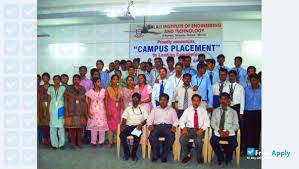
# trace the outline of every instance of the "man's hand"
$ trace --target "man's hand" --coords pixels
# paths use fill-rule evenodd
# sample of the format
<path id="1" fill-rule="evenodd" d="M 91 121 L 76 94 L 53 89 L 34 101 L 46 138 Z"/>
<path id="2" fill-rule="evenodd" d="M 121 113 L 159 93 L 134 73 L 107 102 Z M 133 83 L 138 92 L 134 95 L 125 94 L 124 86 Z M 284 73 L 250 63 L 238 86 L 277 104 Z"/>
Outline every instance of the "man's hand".
<path id="1" fill-rule="evenodd" d="M 225 132 L 224 136 L 227 137 L 229 136 L 230 132 L 229 131 L 225 131 Z"/>
<path id="2" fill-rule="evenodd" d="M 154 128 L 151 124 L 148 128 L 149 131 L 152 131 Z"/>
<path id="3" fill-rule="evenodd" d="M 241 121 L 243 119 L 243 115 L 241 114 L 239 114 L 239 120 Z"/>
<path id="4" fill-rule="evenodd" d="M 182 135 L 188 136 L 188 131 L 186 127 L 182 130 L 181 136 Z"/>
<path id="5" fill-rule="evenodd" d="M 213 112 L 213 108 L 207 108 L 207 112 Z"/>
<path id="6" fill-rule="evenodd" d="M 123 132 L 126 127 L 125 124 L 121 124 L 120 127 L 120 131 Z"/>
<path id="7" fill-rule="evenodd" d="M 137 126 L 137 130 L 141 130 L 142 126 L 142 124 L 140 124 Z"/>
<path id="8" fill-rule="evenodd" d="M 197 91 L 198 90 L 198 86 L 194 86 L 193 89 L 193 91 Z"/>
<path id="9" fill-rule="evenodd" d="M 196 134 L 199 136 L 201 136 L 203 133 L 203 129 L 201 127 L 199 130 L 198 129 Z"/>
<path id="10" fill-rule="evenodd" d="M 218 130 L 219 135 L 222 137 L 224 136 L 224 131 L 222 130 Z"/>
<path id="11" fill-rule="evenodd" d="M 175 133 L 176 131 L 176 127 L 173 126 L 171 129 L 171 132 Z"/>

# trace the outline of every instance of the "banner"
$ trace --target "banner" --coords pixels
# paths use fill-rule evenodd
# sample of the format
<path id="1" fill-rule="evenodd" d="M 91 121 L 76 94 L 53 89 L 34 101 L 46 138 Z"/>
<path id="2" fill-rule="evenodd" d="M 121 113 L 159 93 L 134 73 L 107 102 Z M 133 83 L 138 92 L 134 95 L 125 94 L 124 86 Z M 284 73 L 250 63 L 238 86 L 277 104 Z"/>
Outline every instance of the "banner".
<path id="1" fill-rule="evenodd" d="M 207 21 L 203 22 L 185 22 L 181 23 L 177 22 L 173 23 L 154 23 L 146 24 L 149 32 L 156 32 L 154 33 L 141 33 L 143 28 L 143 24 L 130 24 L 130 59 L 138 58 L 142 61 L 147 61 L 150 57 L 152 60 L 156 57 L 161 57 L 165 61 L 168 56 L 172 56 L 175 57 L 175 61 L 181 55 L 187 56 L 191 56 L 192 60 L 192 65 L 195 65 L 198 61 L 198 54 L 203 53 L 206 55 L 206 58 L 215 58 L 222 53 L 222 26 L 221 22 L 216 22 Z"/>

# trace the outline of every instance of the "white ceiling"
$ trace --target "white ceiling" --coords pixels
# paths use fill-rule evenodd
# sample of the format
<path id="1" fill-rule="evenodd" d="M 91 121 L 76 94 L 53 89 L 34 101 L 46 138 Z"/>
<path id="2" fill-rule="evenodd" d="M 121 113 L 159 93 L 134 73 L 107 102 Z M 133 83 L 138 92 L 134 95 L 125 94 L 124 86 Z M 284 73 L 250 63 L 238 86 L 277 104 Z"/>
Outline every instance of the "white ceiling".
<path id="1" fill-rule="evenodd" d="M 133 8 L 153 8 L 170 7 L 173 12 L 164 16 L 146 16 L 147 22 L 160 22 L 183 21 L 217 20 L 221 21 L 236 20 L 261 20 L 261 0 L 134 0 Z M 122 21 L 117 18 L 112 18 L 107 16 L 104 10 L 115 9 L 127 9 L 127 0 L 53 0 L 38 0 L 38 26 L 55 26 L 62 25 L 85 24 L 102 24 L 125 23 L 139 23 L 143 22 L 143 16 L 136 17 L 134 21 Z"/>

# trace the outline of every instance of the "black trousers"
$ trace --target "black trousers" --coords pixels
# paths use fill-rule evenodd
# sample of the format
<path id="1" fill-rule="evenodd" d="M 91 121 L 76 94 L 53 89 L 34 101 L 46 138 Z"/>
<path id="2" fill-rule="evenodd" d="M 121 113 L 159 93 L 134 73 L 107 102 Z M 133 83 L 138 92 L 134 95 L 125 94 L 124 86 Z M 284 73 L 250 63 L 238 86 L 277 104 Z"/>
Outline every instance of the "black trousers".
<path id="1" fill-rule="evenodd" d="M 135 136 L 130 133 L 138 126 L 130 126 L 126 125 L 126 129 L 125 127 L 124 131 L 120 132 L 119 138 L 120 136 L 121 144 L 122 144 L 125 156 L 131 156 L 129 155 L 136 156 L 136 153 L 139 146 L 141 136 L 140 134 L 140 137 Z M 127 141 L 127 136 L 132 136 L 134 137 L 132 153 L 130 153 L 129 147 Z"/>
<path id="2" fill-rule="evenodd" d="M 184 110 L 178 110 L 177 114 L 178 118 L 179 119 L 183 114 Z"/>
<path id="3" fill-rule="evenodd" d="M 219 137 L 215 136 L 214 131 L 210 141 L 212 147 L 217 157 L 218 161 L 231 160 L 232 160 L 232 158 L 233 152 L 238 145 L 237 141 L 236 136 L 223 137 Z M 221 147 L 222 145 L 219 144 L 219 141 L 222 140 L 228 141 L 229 144 L 227 145 L 223 145 L 224 151 L 224 152 L 222 152 Z M 226 156 L 224 158 L 224 153 L 225 151 Z"/>
<path id="4" fill-rule="evenodd" d="M 243 151 L 245 151 L 246 152 L 248 147 L 252 148 L 259 149 L 260 142 L 261 126 L 261 110 L 251 111 L 246 111 L 245 109 L 244 114 L 244 147 Z"/>
<path id="5" fill-rule="evenodd" d="M 171 132 L 172 125 L 170 124 L 160 124 L 158 125 L 153 125 L 154 127 L 149 136 L 149 140 L 151 145 L 152 151 L 152 157 L 154 158 L 158 158 L 167 159 L 167 157 L 169 153 L 170 152 L 175 139 L 175 133 Z M 160 157 L 160 145 L 158 139 L 160 137 L 164 137 L 165 139 L 165 140 L 162 145 L 163 145 L 162 151 L 162 155 Z"/>
<path id="6" fill-rule="evenodd" d="M 233 107 L 230 107 L 235 110 L 237 112 L 238 116 L 238 120 L 240 131 L 240 137 L 241 141 L 240 139 L 241 145 L 241 150 L 243 150 L 244 144 L 244 126 L 241 126 L 241 122 L 239 118 L 240 112 L 240 104 L 236 104 L 238 105 L 234 105 Z M 243 153 L 246 152 L 245 150 Z M 244 120 L 243 121 L 244 123 Z"/>

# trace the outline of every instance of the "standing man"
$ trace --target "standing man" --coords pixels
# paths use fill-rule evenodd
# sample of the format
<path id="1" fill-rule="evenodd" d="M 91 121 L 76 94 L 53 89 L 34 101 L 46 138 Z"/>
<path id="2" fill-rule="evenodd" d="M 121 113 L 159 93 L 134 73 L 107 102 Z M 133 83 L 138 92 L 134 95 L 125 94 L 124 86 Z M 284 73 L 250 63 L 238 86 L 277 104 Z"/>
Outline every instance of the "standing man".
<path id="1" fill-rule="evenodd" d="M 214 83 L 212 87 L 213 91 L 213 108 L 218 108 L 220 105 L 219 99 L 220 99 L 219 97 L 222 92 L 223 94 L 223 89 L 229 84 L 226 79 L 227 79 L 227 75 L 228 73 L 227 69 L 223 68 L 222 67 L 219 71 L 219 77 L 220 81 Z"/>
<path id="2" fill-rule="evenodd" d="M 119 60 L 115 60 L 114 63 L 114 70 L 119 70 L 120 65 L 120 61 Z"/>
<path id="3" fill-rule="evenodd" d="M 108 87 L 109 83 L 109 76 L 107 72 L 102 71 L 104 66 L 104 62 L 101 60 L 97 60 L 96 65 L 97 68 L 99 73 L 99 78 L 100 78 L 102 83 L 101 84 L 101 88 L 107 89 L 106 88 Z"/>
<path id="4" fill-rule="evenodd" d="M 227 69 L 228 72 L 229 70 L 229 68 L 228 67 L 224 65 L 225 60 L 225 56 L 222 54 L 221 54 L 217 56 L 217 60 L 218 64 L 216 67 L 217 72 L 218 71 L 222 68 Z"/>
<path id="5" fill-rule="evenodd" d="M 213 59 L 208 59 L 206 60 L 207 66 L 207 70 L 205 74 L 206 75 L 208 76 L 211 82 L 211 85 L 215 84 L 214 83 L 219 81 L 219 70 L 218 72 L 215 68 L 215 60 Z"/>
<path id="6" fill-rule="evenodd" d="M 241 81 L 240 82 L 239 84 L 243 86 L 244 89 L 247 87 L 251 85 L 250 82 L 249 76 L 252 74 L 255 74 L 256 72 L 256 68 L 253 66 L 249 66 L 247 69 L 247 78 Z"/>
<path id="7" fill-rule="evenodd" d="M 208 114 L 206 110 L 201 107 L 200 108 L 201 96 L 197 94 L 192 95 L 192 105 L 187 108 L 184 112 L 182 116 L 179 121 L 179 124 L 182 130 L 182 134 L 180 138 L 180 143 L 182 147 L 182 157 L 184 157 L 182 161 L 182 163 L 187 163 L 191 158 L 189 142 L 189 139 L 194 139 L 195 148 L 197 156 L 197 160 L 198 164 L 202 164 L 203 163 L 202 154 L 202 150 L 203 142 L 202 140 L 204 137 L 205 130 L 210 126 L 210 122 Z"/>
<path id="8" fill-rule="evenodd" d="M 91 88 L 92 90 L 93 85 L 92 81 L 86 77 L 87 69 L 87 67 L 85 66 L 80 66 L 79 71 L 81 81 L 80 79 L 80 85 L 84 87 L 86 92 L 90 90 Z"/>
<path id="9" fill-rule="evenodd" d="M 221 106 L 214 110 L 212 115 L 211 122 L 211 126 L 213 129 L 213 133 L 210 142 L 213 149 L 217 157 L 219 166 L 225 160 L 226 164 L 230 163 L 232 159 L 233 152 L 238 145 L 235 132 L 237 131 L 239 127 L 238 118 L 237 112 L 233 109 L 229 107 L 229 94 L 227 93 L 221 93 L 220 96 L 220 100 Z M 224 146 L 226 154 L 224 158 L 224 154 L 219 143 L 220 140 L 223 140 L 228 141 L 228 145 Z"/>
<path id="10" fill-rule="evenodd" d="M 172 100 L 173 95 L 174 91 L 173 83 L 168 79 L 166 78 L 167 76 L 167 69 L 165 68 L 160 68 L 159 75 L 161 79 L 156 83 L 154 84 L 152 93 L 152 97 L 151 101 L 154 108 L 155 107 L 159 106 L 159 99 L 161 94 L 166 93 L 168 95 L 169 99 L 169 100 Z M 171 101 L 170 101 L 168 103 L 168 106 L 171 106 Z"/>
<path id="11" fill-rule="evenodd" d="M 179 86 L 183 84 L 183 73 L 182 75 L 183 66 L 182 64 L 178 62 L 177 64 L 176 62 L 175 69 L 175 74 L 169 77 L 169 80 L 173 82 L 174 89 Z"/>
<path id="12" fill-rule="evenodd" d="M 173 75 L 174 73 L 175 75 L 174 61 L 174 57 L 170 56 L 166 58 L 168 59 L 165 61 L 167 61 L 168 69 L 168 73 L 167 77 L 169 77 Z"/>
<path id="13" fill-rule="evenodd" d="M 199 62 L 205 63 L 205 54 L 202 53 L 198 55 L 198 62 L 201 63 Z"/>
<path id="14" fill-rule="evenodd" d="M 182 55 L 178 57 L 178 62 L 182 64 L 184 67 L 185 62 L 184 64 L 185 57 L 186 56 Z"/>
<path id="15" fill-rule="evenodd" d="M 149 81 L 151 86 L 154 86 L 154 83 L 158 83 L 160 79 L 159 71 L 161 67 L 162 69 L 163 63 L 163 62 L 161 58 L 155 58 L 154 60 L 155 64 L 155 68 L 153 69 L 152 70 L 150 74 L 150 81 Z"/>
<path id="16" fill-rule="evenodd" d="M 143 73 L 143 72 L 140 68 L 140 58 L 134 58 L 133 61 L 133 65 L 135 69 L 134 76 L 136 76 L 137 78 L 138 75 Z"/>
<path id="17" fill-rule="evenodd" d="M 99 73 L 97 69 L 96 68 L 92 68 L 90 71 L 91 82 L 92 81 L 94 81 L 92 80 L 99 77 Z M 92 89 L 94 87 L 93 85 Z"/>
<path id="18" fill-rule="evenodd" d="M 262 97 L 262 89 L 260 85 L 259 84 L 259 78 L 257 74 L 251 74 L 249 77 L 251 85 L 245 89 L 245 102 L 244 123 L 244 148 L 243 152 L 246 152 L 248 147 L 252 147 L 258 150 L 260 146 L 261 123 L 261 117 Z"/>
<path id="19" fill-rule="evenodd" d="M 114 73 L 115 75 L 115 64 L 116 63 L 112 62 L 110 63 L 109 64 L 109 70 L 106 70 L 106 71 L 109 75 L 109 80 Z"/>
<path id="20" fill-rule="evenodd" d="M 199 94 L 198 91 L 193 91 L 193 89 L 190 83 L 191 81 L 192 76 L 188 73 L 183 75 L 183 84 L 176 87 L 172 101 L 172 105 L 176 110 L 179 119 L 181 117 L 184 111 L 185 110 L 191 105 L 192 105 L 191 97 L 195 94 Z M 175 105 L 177 99 L 178 104 L 177 107 Z"/>
<path id="21" fill-rule="evenodd" d="M 146 71 L 144 71 L 144 75 L 146 76 L 146 83 L 149 84 L 150 82 L 150 74 L 152 70 L 153 66 L 151 62 L 146 62 Z"/>
<path id="22" fill-rule="evenodd" d="M 143 106 L 140 106 L 140 102 L 141 96 L 139 93 L 134 93 L 132 96 L 133 105 L 127 107 L 124 111 L 122 115 L 122 119 L 120 127 L 121 130 L 120 135 L 121 143 L 123 147 L 124 153 L 124 158 L 126 161 L 130 157 L 131 157 L 133 161 L 138 160 L 136 153 L 140 142 L 141 134 L 139 136 L 133 135 L 132 135 L 132 131 L 134 131 L 137 127 L 137 130 L 142 131 L 142 126 L 146 125 L 146 120 L 148 116 L 148 114 L 146 110 L 145 110 Z M 127 136 L 133 136 L 134 137 L 133 146 L 131 153 L 130 152 L 129 147 L 127 141 Z"/>
<path id="23" fill-rule="evenodd" d="M 120 68 L 120 70 L 122 75 L 121 79 L 123 79 L 124 80 L 127 76 L 127 72 L 126 61 L 125 60 L 121 60 L 120 63 L 121 70 Z"/>
<path id="24" fill-rule="evenodd" d="M 230 70 L 234 70 L 238 73 L 237 74 L 236 82 L 239 83 L 247 78 L 247 74 L 245 69 L 241 67 L 242 63 L 242 57 L 239 56 L 235 57 L 234 62 L 235 67 Z"/>
<path id="25" fill-rule="evenodd" d="M 156 162 L 161 156 L 161 160 L 163 163 L 167 162 L 167 158 L 175 139 L 175 136 L 176 128 L 179 122 L 175 111 L 172 107 L 168 106 L 169 98 L 170 97 L 166 94 L 164 93 L 159 96 L 159 100 L 160 106 L 154 108 L 151 112 L 149 116 L 147 121 L 148 129 L 151 132 L 149 136 L 149 140 L 152 147 L 152 162 Z M 162 155 L 160 155 L 160 148 L 158 138 L 160 137 L 164 137 L 165 141 L 163 142 L 163 146 Z"/>
<path id="26" fill-rule="evenodd" d="M 62 74 L 61 77 L 61 82 L 63 86 L 68 87 L 69 76 L 66 74 Z"/>
<path id="27" fill-rule="evenodd" d="M 200 106 L 209 111 L 207 112 L 211 112 L 213 109 L 213 94 L 211 82 L 210 83 L 209 77 L 204 75 L 206 71 L 206 65 L 204 62 L 200 62 L 197 66 L 198 73 L 197 74 L 192 76 L 191 84 L 193 87 L 194 91 L 198 91 L 199 95 L 200 94 L 202 101 L 201 99 L 201 104 Z"/>
<path id="28" fill-rule="evenodd" d="M 191 57 L 189 56 L 185 56 L 184 63 L 184 68 L 182 73 L 184 74 L 188 73 L 192 75 L 192 76 L 197 74 L 197 71 L 195 69 L 191 68 Z"/>

